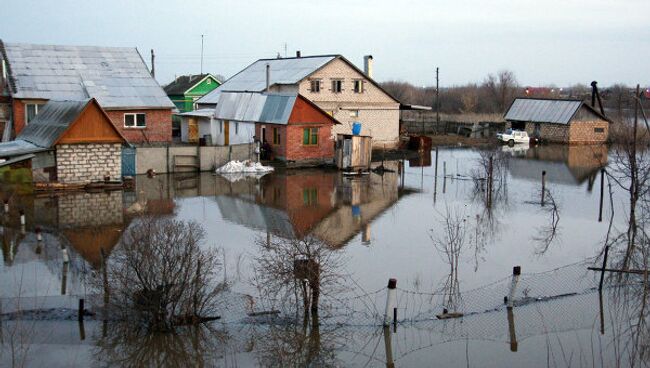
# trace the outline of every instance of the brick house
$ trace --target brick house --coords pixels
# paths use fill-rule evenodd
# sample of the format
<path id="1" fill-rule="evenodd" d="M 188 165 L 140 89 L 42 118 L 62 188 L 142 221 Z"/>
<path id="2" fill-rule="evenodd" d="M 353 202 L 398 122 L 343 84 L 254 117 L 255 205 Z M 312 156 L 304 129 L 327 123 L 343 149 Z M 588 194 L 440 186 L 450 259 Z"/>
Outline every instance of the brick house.
<path id="1" fill-rule="evenodd" d="M 270 59 L 261 59 L 253 63 L 226 81 L 218 88 L 195 102 L 200 107 L 216 107 L 221 92 L 232 91 L 245 91 L 299 94 L 342 123 L 333 127 L 332 136 L 339 134 L 351 134 L 352 122 L 359 122 L 363 125 L 361 134 L 372 136 L 374 147 L 395 147 L 399 140 L 399 125 L 400 103 L 372 79 L 372 57 L 366 57 L 364 72 L 341 55 L 322 55 L 290 58 Z M 269 141 L 272 136 L 264 136 Z"/>
<path id="2" fill-rule="evenodd" d="M 5 160 L 0 165 L 15 162 L 29 162 L 34 182 L 57 181 L 61 183 L 89 183 L 95 181 L 103 181 L 107 177 L 113 180 L 121 180 L 121 155 L 122 145 L 128 143 L 94 98 L 83 101 L 50 101 L 43 105 L 38 115 L 25 127 L 14 141 L 0 143 L 0 158 Z"/>
<path id="3" fill-rule="evenodd" d="M 576 144 L 594 144 L 607 142 L 609 129 L 609 120 L 599 112 L 581 100 L 555 99 L 529 98 L 517 98 L 512 103 L 505 115 L 506 127 L 518 130 L 526 130 L 529 136 L 548 142 Z"/>
<path id="4" fill-rule="evenodd" d="M 48 100 L 82 100 L 94 97 L 107 114 L 111 121 L 124 137 L 131 143 L 170 143 L 172 132 L 171 125 L 173 104 L 161 87 L 152 76 L 137 49 L 130 48 L 81 46 L 63 46 L 7 43 L 0 42 L 0 54 L 2 58 L 2 71 L 0 83 L 6 87 L 11 101 L 11 135 L 15 137 L 34 119 Z"/>
<path id="5" fill-rule="evenodd" d="M 253 142 L 253 137 L 260 137 L 261 142 L 266 142 L 271 147 L 273 158 L 300 165 L 309 164 L 331 163 L 334 157 L 334 143 L 331 138 L 333 127 L 340 124 L 337 120 L 302 95 L 289 93 L 279 94 L 274 93 L 234 92 L 223 92 L 214 111 L 213 121 L 215 125 L 215 142 L 226 145 L 234 143 L 234 137 L 247 140 L 236 143 L 248 143 Z"/>

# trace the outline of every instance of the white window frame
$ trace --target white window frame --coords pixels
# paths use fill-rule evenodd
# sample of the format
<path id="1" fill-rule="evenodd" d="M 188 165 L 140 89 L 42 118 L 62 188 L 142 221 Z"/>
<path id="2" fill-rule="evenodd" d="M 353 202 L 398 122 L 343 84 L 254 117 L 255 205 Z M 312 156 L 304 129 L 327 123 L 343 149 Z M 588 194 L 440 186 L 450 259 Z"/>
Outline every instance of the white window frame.
<path id="1" fill-rule="evenodd" d="M 321 87 L 321 80 L 319 79 L 314 79 L 310 80 L 310 91 L 313 93 L 320 93 Z M 314 87 L 315 84 L 317 86 L 316 90 L 312 87 Z"/>
<path id="2" fill-rule="evenodd" d="M 123 124 L 124 128 L 133 129 L 143 129 L 147 128 L 146 113 L 124 113 L 123 120 Z M 126 125 L 126 117 L 128 116 L 133 116 L 134 122 L 134 126 Z M 144 126 L 139 126 L 137 125 L 138 115 L 143 115 L 144 117 Z"/>
<path id="3" fill-rule="evenodd" d="M 34 117 L 35 119 L 38 114 L 39 108 L 41 104 L 35 103 L 25 103 L 24 119 L 25 125 L 26 127 L 29 123 L 28 114 L 28 107 L 30 106 L 34 106 L 35 108 L 35 112 Z"/>
<path id="4" fill-rule="evenodd" d="M 331 82 L 331 89 L 332 93 L 342 93 L 344 89 L 343 88 L 343 79 L 338 79 L 332 79 Z M 335 87 L 336 85 L 336 83 L 340 83 L 340 89 L 337 91 Z"/>
<path id="5" fill-rule="evenodd" d="M 364 84 L 364 80 L 362 79 L 357 79 L 353 81 L 353 89 L 354 93 L 361 94 L 363 94 L 365 91 Z M 357 90 L 357 84 L 359 88 Z"/>

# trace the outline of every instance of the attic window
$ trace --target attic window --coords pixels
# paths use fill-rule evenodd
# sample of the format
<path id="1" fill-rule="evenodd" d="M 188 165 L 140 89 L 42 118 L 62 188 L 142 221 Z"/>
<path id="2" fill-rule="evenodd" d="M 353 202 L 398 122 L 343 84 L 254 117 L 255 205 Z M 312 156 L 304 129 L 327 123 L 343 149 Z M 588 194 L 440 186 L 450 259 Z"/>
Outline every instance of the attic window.
<path id="1" fill-rule="evenodd" d="M 36 116 L 38 114 L 39 108 L 39 104 L 25 104 L 25 123 L 27 124 L 33 120 Z"/>
<path id="2" fill-rule="evenodd" d="M 146 126 L 146 122 L 145 113 L 128 113 L 124 114 L 124 127 L 131 128 L 145 128 Z"/>
<path id="3" fill-rule="evenodd" d="M 318 93 L 320 92 L 320 80 L 316 79 L 310 81 L 310 88 L 311 92 Z"/>
<path id="4" fill-rule="evenodd" d="M 339 80 L 332 80 L 332 87 L 331 89 L 333 93 L 341 93 L 342 91 L 342 80 L 338 79 Z"/>
<path id="5" fill-rule="evenodd" d="M 363 93 L 364 91 L 364 85 L 363 80 L 354 80 L 354 93 Z"/>
<path id="6" fill-rule="evenodd" d="M 208 85 L 212 83 L 212 80 L 208 78 L 206 81 L 206 85 L 207 83 Z"/>

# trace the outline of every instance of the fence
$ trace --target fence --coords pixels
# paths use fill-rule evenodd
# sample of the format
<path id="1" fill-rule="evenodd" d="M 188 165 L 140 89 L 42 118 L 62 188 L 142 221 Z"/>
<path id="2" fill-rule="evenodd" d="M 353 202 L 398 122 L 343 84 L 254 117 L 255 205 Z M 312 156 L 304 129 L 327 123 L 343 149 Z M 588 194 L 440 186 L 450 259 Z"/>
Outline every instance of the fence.
<path id="1" fill-rule="evenodd" d="M 135 174 L 144 174 L 151 169 L 158 173 L 184 172 L 195 171 L 209 171 L 226 163 L 231 160 L 240 160 L 255 159 L 254 149 L 253 144 L 238 144 L 240 145 L 220 146 L 179 146 L 157 147 L 140 147 L 136 148 L 135 164 Z"/>

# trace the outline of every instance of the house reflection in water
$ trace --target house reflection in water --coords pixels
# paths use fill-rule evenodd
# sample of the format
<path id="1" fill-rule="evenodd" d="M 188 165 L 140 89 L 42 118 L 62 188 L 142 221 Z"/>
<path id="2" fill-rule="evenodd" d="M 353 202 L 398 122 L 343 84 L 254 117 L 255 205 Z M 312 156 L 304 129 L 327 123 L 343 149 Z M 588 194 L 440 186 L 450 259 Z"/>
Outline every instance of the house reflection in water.
<path id="1" fill-rule="evenodd" d="M 591 190 L 599 170 L 607 165 L 608 155 L 608 147 L 604 145 L 543 145 L 515 151 L 508 164 L 509 170 L 513 177 L 534 181 L 541 181 L 542 171 L 546 171 L 546 181 L 554 183 L 572 185 L 580 185 L 588 180 L 588 189 Z M 509 149 L 504 146 L 504 151 Z"/>
<path id="2" fill-rule="evenodd" d="M 409 193 L 409 189 L 400 189 L 398 167 L 397 162 L 388 162 L 384 165 L 394 171 L 380 175 L 372 173 L 368 175 L 356 176 L 343 176 L 339 171 L 308 170 L 279 172 L 261 178 L 257 184 L 255 180 L 243 185 L 238 182 L 228 187 L 232 190 L 215 197 L 223 218 L 228 221 L 287 238 L 300 238 L 311 234 L 334 247 L 343 246 L 358 233 L 362 232 L 362 242 L 370 244 L 370 224 L 377 216 L 397 202 L 402 195 Z"/>

